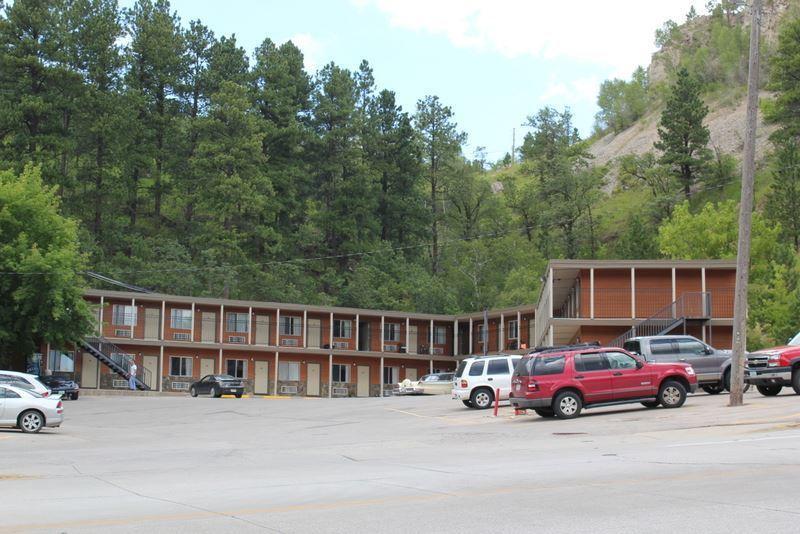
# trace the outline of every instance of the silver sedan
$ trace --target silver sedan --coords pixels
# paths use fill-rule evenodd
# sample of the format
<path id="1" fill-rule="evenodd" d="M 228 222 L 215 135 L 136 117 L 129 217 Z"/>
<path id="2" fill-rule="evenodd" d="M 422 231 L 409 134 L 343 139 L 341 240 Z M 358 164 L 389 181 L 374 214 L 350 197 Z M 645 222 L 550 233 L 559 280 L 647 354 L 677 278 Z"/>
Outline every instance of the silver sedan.
<path id="1" fill-rule="evenodd" d="M 63 404 L 60 398 L 48 397 L 43 397 L 34 391 L 5 384 L 0 386 L 0 426 L 17 428 L 27 433 L 35 433 L 46 427 L 59 427 L 63 421 Z"/>

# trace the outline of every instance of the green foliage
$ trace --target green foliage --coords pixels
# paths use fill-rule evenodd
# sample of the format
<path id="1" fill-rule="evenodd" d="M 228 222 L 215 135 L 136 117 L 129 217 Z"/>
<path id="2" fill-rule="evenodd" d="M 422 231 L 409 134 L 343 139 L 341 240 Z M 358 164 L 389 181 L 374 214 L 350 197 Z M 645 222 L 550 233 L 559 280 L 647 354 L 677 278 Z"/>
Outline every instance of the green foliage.
<path id="1" fill-rule="evenodd" d="M 791 242 L 796 250 L 800 251 L 800 219 L 798 215 L 800 211 L 800 151 L 795 141 L 788 139 L 781 141 L 772 157 L 770 168 L 773 179 L 767 198 L 765 213 L 773 220 L 780 223 L 783 233 L 783 237 Z"/>
<path id="2" fill-rule="evenodd" d="M 659 162 L 669 167 L 681 183 L 686 198 L 690 198 L 692 188 L 706 170 L 712 154 L 707 147 L 710 134 L 708 128 L 704 126 L 703 121 L 708 112 L 708 108 L 701 99 L 699 83 L 685 69 L 681 69 L 661 117 L 658 133 L 659 139 L 653 146 L 663 153 Z"/>
<path id="3" fill-rule="evenodd" d="M 8 170 L 0 172 L 0 274 L 0 367 L 25 370 L 25 357 L 38 349 L 40 343 L 49 343 L 55 347 L 64 347 L 78 340 L 91 330 L 91 315 L 83 298 L 83 284 L 79 273 L 85 266 L 85 259 L 79 251 L 76 223 L 59 215 L 59 203 L 54 189 L 43 186 L 38 168 L 28 167 L 20 176 Z"/>
<path id="4" fill-rule="evenodd" d="M 620 157 L 618 161 L 620 187 L 628 188 L 643 184 L 651 192 L 649 210 L 652 214 L 652 218 L 658 221 L 670 215 L 674 206 L 677 202 L 676 194 L 679 188 L 678 181 L 667 166 L 660 164 L 656 156 L 651 151 L 642 155 L 630 154 Z"/>
<path id="5" fill-rule="evenodd" d="M 605 255 L 609 258 L 618 259 L 655 259 L 660 256 L 658 248 L 658 227 L 643 213 L 635 211 L 625 222 L 620 235 L 611 242 Z"/>
<path id="6" fill-rule="evenodd" d="M 673 20 L 667 20 L 662 26 L 655 31 L 655 44 L 658 48 L 662 48 L 679 38 L 681 34 L 679 26 Z"/>
<path id="7" fill-rule="evenodd" d="M 779 35 L 778 47 L 770 62 L 770 75 L 769 88 L 777 93 L 773 100 L 765 108 L 765 119 L 779 125 L 779 129 L 772 134 L 772 140 L 777 141 L 785 139 L 797 139 L 800 135 L 800 86 L 797 82 L 800 72 L 800 18 L 796 18 L 784 24 Z"/>
<path id="8" fill-rule="evenodd" d="M 639 66 L 634 72 L 630 81 L 618 79 L 606 80 L 601 84 L 597 100 L 597 104 L 600 109 L 596 116 L 596 128 L 602 131 L 610 130 L 616 133 L 623 131 L 644 115 L 650 103 L 648 92 L 647 72 Z"/>

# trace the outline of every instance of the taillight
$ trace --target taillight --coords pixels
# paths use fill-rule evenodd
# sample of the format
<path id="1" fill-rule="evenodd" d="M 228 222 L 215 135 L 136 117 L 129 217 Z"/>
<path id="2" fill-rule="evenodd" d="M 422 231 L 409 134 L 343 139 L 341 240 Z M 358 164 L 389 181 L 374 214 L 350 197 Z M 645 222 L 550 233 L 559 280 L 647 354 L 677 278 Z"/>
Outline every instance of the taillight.
<path id="1" fill-rule="evenodd" d="M 464 379 L 462 379 L 460 385 L 461 383 L 461 388 L 465 389 L 468 388 L 468 381 Z"/>
<path id="2" fill-rule="evenodd" d="M 50 391 L 46 391 L 42 393 L 43 398 L 44 397 L 48 397 L 50 395 Z"/>
<path id="3" fill-rule="evenodd" d="M 59 401 L 57 405 L 58 410 L 59 409 L 63 408 L 63 402 L 61 401 Z"/>
<path id="4" fill-rule="evenodd" d="M 537 391 L 538 389 L 538 383 L 532 380 L 528 382 L 528 386 L 527 386 L 529 391 Z"/>

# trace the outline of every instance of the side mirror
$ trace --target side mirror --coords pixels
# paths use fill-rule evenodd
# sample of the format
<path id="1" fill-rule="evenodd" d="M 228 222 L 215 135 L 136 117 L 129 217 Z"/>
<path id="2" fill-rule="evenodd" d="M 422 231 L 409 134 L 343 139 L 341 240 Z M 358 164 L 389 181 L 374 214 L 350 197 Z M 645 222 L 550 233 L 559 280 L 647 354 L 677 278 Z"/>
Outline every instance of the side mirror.
<path id="1" fill-rule="evenodd" d="M 642 361 L 637 359 L 636 362 L 636 368 L 639 369 L 643 368 L 644 364 Z"/>
<path id="2" fill-rule="evenodd" d="M 711 355 L 714 353 L 714 349 L 713 349 L 710 347 L 706 346 L 704 352 L 707 355 Z"/>

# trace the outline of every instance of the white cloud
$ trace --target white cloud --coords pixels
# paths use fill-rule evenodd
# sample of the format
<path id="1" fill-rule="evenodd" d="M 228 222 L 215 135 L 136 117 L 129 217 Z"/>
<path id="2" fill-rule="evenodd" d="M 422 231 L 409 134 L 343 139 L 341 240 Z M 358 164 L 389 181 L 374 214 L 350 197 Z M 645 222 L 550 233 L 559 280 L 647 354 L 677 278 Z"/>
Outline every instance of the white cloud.
<path id="1" fill-rule="evenodd" d="M 605 2 L 594 0 L 564 0 L 557 2 L 520 0 L 351 0 L 359 9 L 372 6 L 387 16 L 392 26 L 409 30 L 444 36 L 455 46 L 499 53 L 507 57 L 531 56 L 540 58 L 577 60 L 605 66 L 613 76 L 627 76 L 639 65 L 647 65 L 654 48 L 654 32 L 667 18 L 681 22 L 692 4 L 699 13 L 704 13 L 705 0 L 613 0 Z"/>
<path id="2" fill-rule="evenodd" d="M 563 102 L 577 103 L 582 101 L 594 103 L 599 90 L 600 80 L 595 77 L 590 77 L 578 78 L 567 81 L 561 81 L 551 76 L 543 92 L 539 97 L 541 101 L 555 104 Z"/>
<path id="3" fill-rule="evenodd" d="M 323 44 L 311 35 L 306 33 L 298 33 L 289 38 L 303 53 L 304 61 L 304 65 L 307 71 L 312 72 L 316 71 L 322 61 Z"/>

